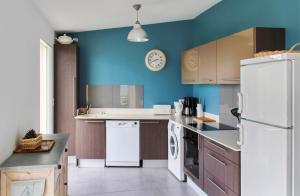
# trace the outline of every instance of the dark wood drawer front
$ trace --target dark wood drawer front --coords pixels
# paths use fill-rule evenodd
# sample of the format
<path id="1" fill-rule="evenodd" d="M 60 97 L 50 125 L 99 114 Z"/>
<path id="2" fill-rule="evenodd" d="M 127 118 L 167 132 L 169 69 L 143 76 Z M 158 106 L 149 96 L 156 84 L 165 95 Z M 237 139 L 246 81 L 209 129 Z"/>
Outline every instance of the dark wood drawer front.
<path id="1" fill-rule="evenodd" d="M 205 139 L 204 142 L 205 147 L 206 147 L 219 154 L 225 157 L 235 163 L 238 164 L 240 163 L 240 152 L 237 152 L 227 148 L 226 147 L 216 143 L 217 142 L 212 141 L 208 139 Z"/>
<path id="2" fill-rule="evenodd" d="M 143 159 L 147 160 L 160 159 L 168 159 L 168 121 L 164 120 L 141 120 L 140 123 L 140 158 Z"/>
<path id="3" fill-rule="evenodd" d="M 228 188 L 222 184 L 220 183 L 216 180 L 207 172 L 205 172 L 205 177 L 204 175 L 205 180 L 204 183 L 205 183 L 204 187 L 204 191 L 206 192 L 208 196 L 237 196 L 239 195 L 235 193 Z"/>
<path id="4" fill-rule="evenodd" d="M 106 147 L 106 138 L 105 121 L 99 120 L 76 120 L 76 155 L 78 159 L 105 159 Z"/>
<path id="5" fill-rule="evenodd" d="M 219 184 L 223 184 L 229 188 L 236 193 L 240 193 L 240 187 L 239 182 L 240 184 L 239 176 L 240 172 L 239 170 L 239 166 L 230 161 L 224 157 L 207 148 L 204 148 L 204 169 L 213 176 L 214 180 L 218 181 Z"/>

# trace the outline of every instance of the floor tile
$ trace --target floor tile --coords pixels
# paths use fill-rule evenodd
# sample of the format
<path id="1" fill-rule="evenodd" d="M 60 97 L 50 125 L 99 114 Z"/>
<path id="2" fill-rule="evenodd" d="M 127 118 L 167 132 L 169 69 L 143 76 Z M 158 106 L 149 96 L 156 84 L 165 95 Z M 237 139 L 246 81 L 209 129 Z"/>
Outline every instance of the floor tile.
<path id="1" fill-rule="evenodd" d="M 72 165 L 69 168 L 69 195 L 72 196 L 196 196 L 197 194 L 185 183 L 178 181 L 166 168 L 78 168 Z"/>

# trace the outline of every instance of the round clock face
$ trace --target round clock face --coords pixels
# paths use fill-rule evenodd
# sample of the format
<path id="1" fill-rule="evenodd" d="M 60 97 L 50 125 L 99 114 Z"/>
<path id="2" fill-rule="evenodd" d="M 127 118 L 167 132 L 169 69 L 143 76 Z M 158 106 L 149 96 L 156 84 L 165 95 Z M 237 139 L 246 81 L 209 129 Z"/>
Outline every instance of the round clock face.
<path id="1" fill-rule="evenodd" d="M 164 53 L 160 50 L 155 49 L 148 52 L 145 59 L 146 66 L 152 71 L 159 71 L 163 69 L 165 67 L 166 63 L 166 57 Z"/>

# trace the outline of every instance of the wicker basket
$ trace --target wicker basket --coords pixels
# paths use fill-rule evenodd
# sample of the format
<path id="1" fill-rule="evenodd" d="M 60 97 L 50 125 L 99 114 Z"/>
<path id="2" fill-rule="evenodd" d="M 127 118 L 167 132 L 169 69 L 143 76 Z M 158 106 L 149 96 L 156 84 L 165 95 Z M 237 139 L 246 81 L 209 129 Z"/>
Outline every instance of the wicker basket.
<path id="1" fill-rule="evenodd" d="M 284 50 L 280 51 L 263 51 L 255 54 L 254 56 L 257 57 L 262 57 L 266 56 L 279 54 L 292 53 L 300 53 L 300 51 L 295 51 Z"/>
<path id="2" fill-rule="evenodd" d="M 22 149 L 29 149 L 27 150 L 35 149 L 41 146 L 42 140 L 42 134 L 38 134 L 36 138 L 26 139 L 20 139 L 19 145 L 20 145 Z"/>

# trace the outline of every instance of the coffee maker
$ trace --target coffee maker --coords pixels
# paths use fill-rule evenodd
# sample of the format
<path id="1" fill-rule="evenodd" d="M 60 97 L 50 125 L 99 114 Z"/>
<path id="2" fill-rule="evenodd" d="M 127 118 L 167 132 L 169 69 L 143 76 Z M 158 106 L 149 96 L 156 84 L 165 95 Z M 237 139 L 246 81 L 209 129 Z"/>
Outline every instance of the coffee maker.
<path id="1" fill-rule="evenodd" d="M 183 115 L 188 116 L 196 116 L 196 108 L 199 101 L 198 98 L 194 97 L 184 97 L 183 108 Z"/>

